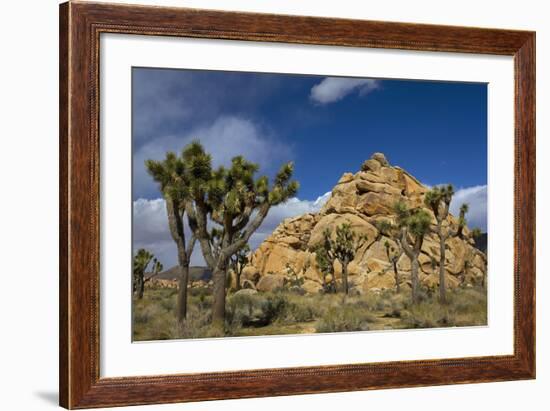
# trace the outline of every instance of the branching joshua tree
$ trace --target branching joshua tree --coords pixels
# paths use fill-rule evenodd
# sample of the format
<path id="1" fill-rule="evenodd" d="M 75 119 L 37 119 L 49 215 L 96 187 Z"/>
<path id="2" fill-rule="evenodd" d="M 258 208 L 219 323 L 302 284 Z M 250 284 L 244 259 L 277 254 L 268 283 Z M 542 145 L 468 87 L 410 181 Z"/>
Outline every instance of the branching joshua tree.
<path id="1" fill-rule="evenodd" d="M 250 248 L 247 243 L 244 247 L 237 251 L 234 255 L 230 257 L 231 261 L 230 265 L 232 269 L 235 274 L 236 282 L 236 290 L 241 290 L 241 283 L 240 281 L 243 270 L 249 262 L 248 254 L 250 253 Z"/>
<path id="2" fill-rule="evenodd" d="M 165 201 L 170 233 L 177 247 L 179 272 L 177 307 L 177 318 L 179 323 L 186 318 L 187 310 L 187 287 L 189 279 L 189 269 L 190 257 L 194 247 L 195 241 L 194 235 L 187 244 L 184 229 L 184 216 L 186 209 L 186 204 L 190 202 L 189 191 L 189 180 L 186 174 L 186 169 L 183 158 L 178 156 L 172 152 L 168 152 L 164 161 L 147 160 L 145 163 L 147 171 L 158 184 Z"/>
<path id="3" fill-rule="evenodd" d="M 425 211 L 420 208 L 409 209 L 404 202 L 398 201 L 394 206 L 398 219 L 398 223 L 401 230 L 400 241 L 404 252 L 410 260 L 411 264 L 412 301 L 415 305 L 419 300 L 419 281 L 418 274 L 419 264 L 418 257 L 421 251 L 425 235 L 429 232 L 431 220 L 430 215 Z"/>
<path id="4" fill-rule="evenodd" d="M 195 234 L 200 244 L 205 261 L 213 273 L 213 302 L 212 323 L 217 328 L 223 328 L 225 316 L 225 299 L 226 273 L 232 256 L 246 246 L 250 237 L 259 227 L 264 220 L 272 206 L 280 204 L 295 195 L 299 187 L 297 181 L 291 181 L 294 165 L 290 162 L 283 165 L 275 177 L 272 186 L 266 176 L 255 178 L 259 165 L 248 161 L 241 156 L 234 157 L 229 168 L 213 169 L 211 157 L 198 142 L 193 142 L 184 149 L 182 156 L 186 171 L 186 176 L 189 180 L 189 192 L 192 202 L 187 202 L 186 208 L 188 215 L 191 229 Z M 211 236 L 207 226 L 209 221 L 220 229 L 218 252 L 213 251 Z"/>
<path id="5" fill-rule="evenodd" d="M 325 242 L 329 242 L 331 245 L 331 249 L 335 259 L 339 261 L 342 267 L 342 290 L 346 296 L 349 292 L 348 271 L 348 265 L 354 259 L 357 252 L 364 244 L 367 239 L 363 236 L 357 236 L 355 232 L 351 229 L 351 225 L 347 223 L 344 223 L 337 227 L 335 231 L 336 235 L 334 240 L 332 240 L 329 233 L 325 231 Z"/>
<path id="6" fill-rule="evenodd" d="M 305 281 L 304 274 L 307 270 L 309 264 L 307 263 L 302 267 L 301 274 L 297 273 L 295 269 L 289 264 L 291 263 L 286 263 L 285 267 L 287 278 L 288 276 L 288 281 L 286 285 L 291 289 L 301 289 Z"/>
<path id="7" fill-rule="evenodd" d="M 138 295 L 139 300 L 143 298 L 145 283 L 159 274 L 163 269 L 163 265 L 156 259 L 152 253 L 144 249 L 139 249 L 133 259 L 133 292 Z M 151 274 L 147 279 L 144 274 L 152 261 L 151 270 Z"/>
<path id="8" fill-rule="evenodd" d="M 336 259 L 334 253 L 329 229 L 325 229 L 323 233 L 323 242 L 316 247 L 314 251 L 317 265 L 323 276 L 323 289 L 325 293 L 336 293 L 337 287 L 334 271 L 334 263 Z"/>
<path id="9" fill-rule="evenodd" d="M 460 212 L 458 224 L 458 228 L 454 230 L 450 227 L 445 227 L 444 224 L 448 218 L 450 204 L 455 191 L 451 184 L 441 187 L 434 187 L 425 194 L 424 202 L 433 212 L 436 219 L 436 232 L 439 238 L 440 251 L 439 270 L 439 299 L 441 303 L 446 303 L 446 285 L 445 272 L 446 250 L 445 243 L 448 238 L 456 236 L 462 237 L 464 228 L 466 224 L 465 216 L 468 211 L 468 204 L 462 204 L 460 208 Z"/>
<path id="10" fill-rule="evenodd" d="M 396 292 L 399 293 L 400 291 L 400 280 L 399 273 L 397 265 L 398 261 L 403 253 L 403 251 L 399 241 L 397 241 L 397 245 L 393 246 L 387 239 L 383 242 L 388 260 L 392 265 L 396 287 Z M 379 232 L 379 236 L 385 235 L 385 236 L 394 238 L 399 236 L 399 229 L 393 224 L 389 221 L 385 220 L 380 220 L 375 224 Z"/>

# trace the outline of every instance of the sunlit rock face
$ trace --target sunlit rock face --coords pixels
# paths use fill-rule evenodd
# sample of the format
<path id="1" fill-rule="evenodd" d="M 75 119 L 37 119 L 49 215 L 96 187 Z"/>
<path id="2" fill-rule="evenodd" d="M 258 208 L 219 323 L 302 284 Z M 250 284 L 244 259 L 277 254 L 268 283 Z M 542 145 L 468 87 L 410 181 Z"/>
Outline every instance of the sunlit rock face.
<path id="1" fill-rule="evenodd" d="M 318 213 L 309 213 L 286 219 L 263 242 L 251 255 L 249 266 L 245 268 L 241 281 L 247 281 L 247 285 L 254 283 L 260 291 L 269 291 L 298 278 L 303 278 L 303 289 L 308 293 L 317 293 L 322 288 L 323 278 L 315 259 L 315 248 L 323 239 L 323 233 L 327 228 L 332 232 L 343 223 L 349 224 L 354 232 L 366 239 L 347 268 L 351 289 L 358 293 L 374 290 L 390 289 L 395 287 L 395 279 L 392 265 L 386 252 L 386 243 L 397 250 L 399 240 L 394 236 L 382 234 L 377 228 L 382 220 L 395 224 L 397 218 L 393 205 L 398 201 L 403 201 L 409 208 L 421 207 L 433 217 L 433 212 L 424 206 L 424 196 L 429 189 L 401 167 L 392 166 L 383 153 L 375 153 L 364 162 L 356 173 L 345 173 L 335 185 L 329 198 Z M 475 247 L 469 229 L 465 226 L 462 237 L 454 237 L 447 240 L 445 257 L 446 283 L 450 289 L 461 284 L 466 286 L 482 282 L 487 270 L 487 256 Z M 430 233 L 425 238 L 419 258 L 420 280 L 423 285 L 430 288 L 437 287 L 439 280 L 439 239 L 436 233 Z M 402 288 L 410 285 L 411 264 L 407 256 L 402 254 L 397 263 Z M 450 214 L 444 224 L 450 228 L 456 228 L 458 219 Z M 334 265 L 334 271 L 337 281 L 341 276 L 341 265 L 336 261 Z"/>

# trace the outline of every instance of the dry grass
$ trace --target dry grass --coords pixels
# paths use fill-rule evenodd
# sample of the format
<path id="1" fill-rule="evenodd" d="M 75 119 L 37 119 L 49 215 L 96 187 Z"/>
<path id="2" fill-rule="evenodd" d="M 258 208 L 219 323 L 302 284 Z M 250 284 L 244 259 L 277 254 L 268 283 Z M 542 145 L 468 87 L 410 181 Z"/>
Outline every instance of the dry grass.
<path id="1" fill-rule="evenodd" d="M 448 291 L 448 303 L 442 306 L 435 295 L 422 294 L 420 304 L 412 305 L 410 301 L 410 292 L 405 291 L 398 294 L 392 291 L 345 297 L 340 294 L 301 295 L 282 290 L 276 292 L 247 295 L 229 295 L 226 304 L 226 330 L 222 333 L 210 328 L 212 297 L 208 289 L 190 291 L 187 320 L 181 325 L 175 321 L 176 289 L 147 289 L 143 299 L 134 301 L 134 341 L 182 338 L 206 338 L 230 336 L 266 335 L 352 331 L 361 331 L 381 329 L 445 327 L 487 325 L 487 304 L 486 291 L 479 287 L 469 288 L 460 288 Z"/>

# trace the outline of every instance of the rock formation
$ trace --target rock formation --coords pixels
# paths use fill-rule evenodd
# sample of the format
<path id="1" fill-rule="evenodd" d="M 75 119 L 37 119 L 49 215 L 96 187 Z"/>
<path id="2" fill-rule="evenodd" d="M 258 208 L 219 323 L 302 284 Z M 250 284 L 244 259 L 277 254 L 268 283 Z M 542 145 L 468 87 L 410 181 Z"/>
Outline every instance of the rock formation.
<path id="1" fill-rule="evenodd" d="M 381 221 L 396 223 L 394 205 L 399 199 L 411 207 L 422 207 L 433 216 L 433 212 L 424 206 L 423 198 L 428 189 L 402 168 L 390 165 L 383 153 L 376 153 L 362 164 L 361 170 L 354 174 L 344 173 L 333 189 L 330 197 L 318 213 L 310 213 L 284 220 L 264 242 L 252 253 L 250 265 L 243 270 L 241 281 L 249 287 L 254 284 L 259 291 L 268 291 L 286 284 L 293 275 L 304 279 L 302 287 L 307 293 L 315 293 L 322 289 L 323 277 L 317 266 L 314 249 L 323 239 L 323 231 L 327 228 L 333 230 L 343 223 L 348 223 L 357 234 L 367 239 L 348 268 L 351 287 L 356 293 L 395 288 L 393 269 L 386 253 L 385 243 L 396 247 L 396 238 L 378 231 Z M 467 285 L 482 282 L 486 272 L 486 256 L 475 247 L 467 226 L 461 238 L 454 237 L 447 240 L 446 264 L 447 286 L 452 289 L 462 283 Z M 438 284 L 438 274 L 439 248 L 437 234 L 431 233 L 425 239 L 419 259 L 421 284 L 426 288 L 435 288 Z M 398 264 L 402 287 L 410 284 L 410 261 L 404 253 L 399 259 Z M 449 214 L 446 223 L 456 228 L 458 220 Z M 337 261 L 334 267 L 336 279 L 341 277 L 341 268 Z"/>

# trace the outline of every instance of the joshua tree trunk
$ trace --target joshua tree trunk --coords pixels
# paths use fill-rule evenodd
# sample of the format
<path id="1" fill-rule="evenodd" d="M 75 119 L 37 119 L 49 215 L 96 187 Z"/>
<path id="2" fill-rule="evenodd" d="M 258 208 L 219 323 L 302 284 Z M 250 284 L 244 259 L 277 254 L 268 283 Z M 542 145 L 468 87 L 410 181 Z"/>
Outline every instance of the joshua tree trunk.
<path id="1" fill-rule="evenodd" d="M 188 245 L 189 249 L 186 249 L 185 237 L 183 229 L 183 220 L 182 215 L 174 203 L 170 198 L 166 198 L 166 206 L 170 231 L 173 239 L 176 242 L 178 254 L 178 263 L 180 270 L 178 285 L 178 292 L 176 314 L 178 322 L 185 320 L 187 311 L 187 290 L 189 274 L 189 257 L 193 249 L 195 241 L 195 237 L 193 236 Z"/>
<path id="2" fill-rule="evenodd" d="M 187 264 L 181 265 L 180 263 L 180 271 L 178 285 L 177 304 L 176 308 L 177 312 L 177 318 L 179 322 L 183 321 L 186 317 L 187 309 L 187 292 L 189 273 L 189 268 Z"/>
<path id="3" fill-rule="evenodd" d="M 348 295 L 349 291 L 348 276 L 348 262 L 346 259 L 342 264 L 342 274 L 343 290 L 346 295 Z"/>
<path id="4" fill-rule="evenodd" d="M 138 290 L 138 298 L 141 299 L 143 298 L 144 292 L 144 280 L 143 276 L 139 276 L 136 286 Z"/>
<path id="5" fill-rule="evenodd" d="M 392 262 L 394 272 L 394 276 L 396 287 L 396 292 L 399 293 L 400 291 L 400 285 L 398 269 L 397 264 L 397 259 L 393 257 Z"/>
<path id="6" fill-rule="evenodd" d="M 419 299 L 418 290 L 418 270 L 419 266 L 417 258 L 415 258 L 411 260 L 411 271 L 412 293 L 412 297 L 413 303 L 417 304 Z"/>
<path id="7" fill-rule="evenodd" d="M 223 330 L 225 318 L 225 288 L 226 274 L 225 269 L 218 267 L 213 273 L 213 297 L 212 320 L 212 325 Z"/>
<path id="8" fill-rule="evenodd" d="M 419 289 L 418 271 L 419 267 L 418 258 L 422 246 L 423 240 L 423 236 L 417 236 L 414 243 L 414 246 L 411 246 L 408 242 L 406 229 L 402 229 L 401 236 L 401 243 L 403 251 L 407 256 L 410 260 L 411 264 L 411 277 L 412 299 L 413 304 L 417 303 L 419 299 L 418 291 Z"/>
<path id="9" fill-rule="evenodd" d="M 446 303 L 446 283 L 445 270 L 446 252 L 445 247 L 446 237 L 442 231 L 442 221 L 438 221 L 438 226 L 440 249 L 439 274 L 439 297 L 441 305 Z"/>

